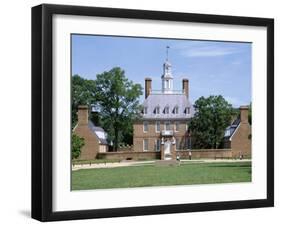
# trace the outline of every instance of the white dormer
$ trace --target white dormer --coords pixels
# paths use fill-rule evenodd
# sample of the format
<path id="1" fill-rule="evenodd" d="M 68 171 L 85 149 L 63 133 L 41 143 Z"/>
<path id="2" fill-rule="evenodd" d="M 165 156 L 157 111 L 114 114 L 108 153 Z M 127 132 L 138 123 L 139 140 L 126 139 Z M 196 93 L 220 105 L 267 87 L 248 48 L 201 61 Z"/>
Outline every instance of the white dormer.
<path id="1" fill-rule="evenodd" d="M 143 109 L 143 114 L 146 115 L 148 110 L 149 109 L 145 106 Z"/>
<path id="2" fill-rule="evenodd" d="M 156 106 L 155 110 L 155 114 L 158 114 L 156 115 L 160 114 L 160 106 Z"/>
<path id="3" fill-rule="evenodd" d="M 190 113 L 190 107 L 186 107 L 185 110 L 185 114 L 189 115 Z"/>
<path id="4" fill-rule="evenodd" d="M 176 105 L 174 108 L 173 112 L 174 114 L 178 114 L 179 112 L 179 107 Z"/>
<path id="5" fill-rule="evenodd" d="M 164 109 L 164 114 L 169 114 L 169 106 L 166 106 Z"/>

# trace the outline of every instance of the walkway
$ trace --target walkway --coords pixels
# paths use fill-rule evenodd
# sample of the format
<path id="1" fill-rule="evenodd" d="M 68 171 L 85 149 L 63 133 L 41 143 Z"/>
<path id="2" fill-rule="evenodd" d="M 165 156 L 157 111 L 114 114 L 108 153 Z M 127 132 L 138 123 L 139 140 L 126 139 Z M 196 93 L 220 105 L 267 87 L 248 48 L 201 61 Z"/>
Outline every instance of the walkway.
<path id="1" fill-rule="evenodd" d="M 107 163 L 87 164 L 78 164 L 74 166 L 72 166 L 72 170 L 86 169 L 103 168 L 112 168 L 116 167 L 133 166 L 153 165 L 155 162 L 160 160 L 153 160 L 151 161 L 127 161 L 111 163 Z M 196 160 L 181 160 L 180 162 L 181 164 L 198 163 L 222 163 L 241 162 L 251 162 L 251 159 L 236 160 L 232 159 L 199 159 Z"/>

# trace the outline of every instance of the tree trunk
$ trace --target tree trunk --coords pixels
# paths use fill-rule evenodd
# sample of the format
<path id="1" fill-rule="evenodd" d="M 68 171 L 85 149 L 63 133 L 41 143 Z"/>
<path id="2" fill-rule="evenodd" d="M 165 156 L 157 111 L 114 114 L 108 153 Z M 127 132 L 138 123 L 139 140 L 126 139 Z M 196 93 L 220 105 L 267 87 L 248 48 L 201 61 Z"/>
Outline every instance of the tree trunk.
<path id="1" fill-rule="evenodd" d="M 114 151 L 117 151 L 118 147 L 118 140 L 119 136 L 118 129 L 115 125 L 114 132 L 115 139 L 114 146 Z"/>

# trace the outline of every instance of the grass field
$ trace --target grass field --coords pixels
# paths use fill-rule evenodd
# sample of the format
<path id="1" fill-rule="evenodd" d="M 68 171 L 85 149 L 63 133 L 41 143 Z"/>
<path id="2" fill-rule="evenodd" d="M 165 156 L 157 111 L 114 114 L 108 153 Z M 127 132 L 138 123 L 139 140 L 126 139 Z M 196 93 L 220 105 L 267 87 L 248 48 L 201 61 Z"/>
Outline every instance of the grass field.
<path id="1" fill-rule="evenodd" d="M 142 187 L 156 186 L 179 185 L 202 184 L 224 183 L 241 182 L 251 182 L 251 162 L 233 162 L 231 163 L 187 163 L 176 166 L 157 166 L 153 165 L 133 166 L 113 168 L 87 169 L 81 169 L 76 171 L 72 171 L 72 190 L 98 189 L 113 188 Z"/>

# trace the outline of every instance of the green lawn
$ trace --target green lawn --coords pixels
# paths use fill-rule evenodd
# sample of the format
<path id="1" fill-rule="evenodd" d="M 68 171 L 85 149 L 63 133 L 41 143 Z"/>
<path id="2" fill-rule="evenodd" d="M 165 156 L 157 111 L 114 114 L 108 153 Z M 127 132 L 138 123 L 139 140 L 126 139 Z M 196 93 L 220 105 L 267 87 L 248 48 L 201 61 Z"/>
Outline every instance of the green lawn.
<path id="1" fill-rule="evenodd" d="M 94 189 L 115 188 L 140 187 L 155 186 L 177 185 L 200 184 L 222 183 L 241 182 L 251 182 L 251 162 L 236 162 L 234 163 L 186 163 L 179 166 L 157 166 L 153 165 L 133 166 L 113 168 L 93 169 L 83 169 L 75 171 L 72 171 L 72 190 Z"/>

